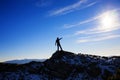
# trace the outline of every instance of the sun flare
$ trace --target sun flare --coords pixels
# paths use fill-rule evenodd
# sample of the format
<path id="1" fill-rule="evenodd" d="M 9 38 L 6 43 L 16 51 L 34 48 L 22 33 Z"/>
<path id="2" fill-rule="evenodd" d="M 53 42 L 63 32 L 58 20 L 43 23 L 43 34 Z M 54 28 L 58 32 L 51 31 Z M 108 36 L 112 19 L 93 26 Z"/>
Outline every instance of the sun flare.
<path id="1" fill-rule="evenodd" d="M 99 30 L 108 31 L 109 31 L 116 28 L 117 27 L 119 27 L 116 25 L 120 24 L 118 22 L 118 17 L 116 12 L 114 11 L 107 11 L 103 13 L 102 13 L 99 19 L 99 24 L 100 22 L 99 26 L 100 24 Z"/>

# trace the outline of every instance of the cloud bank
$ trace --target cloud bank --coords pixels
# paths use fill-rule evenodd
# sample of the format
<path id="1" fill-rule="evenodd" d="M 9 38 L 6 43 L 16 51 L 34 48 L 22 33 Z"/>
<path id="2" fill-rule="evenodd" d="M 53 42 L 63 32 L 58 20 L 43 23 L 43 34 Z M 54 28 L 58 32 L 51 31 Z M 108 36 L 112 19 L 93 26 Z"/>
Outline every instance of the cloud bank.
<path id="1" fill-rule="evenodd" d="M 107 35 L 105 34 L 112 33 L 120 29 L 120 22 L 119 24 L 120 18 L 119 20 L 120 14 L 119 16 L 120 12 L 120 9 L 119 8 L 117 9 L 107 10 L 98 15 L 95 16 L 85 20 L 78 22 L 75 24 L 65 24 L 63 25 L 64 29 L 68 29 L 80 27 L 80 26 L 85 24 L 92 23 L 92 22 L 98 25 L 92 25 L 95 26 L 91 28 L 91 26 L 90 26 L 86 29 L 76 31 L 74 34 L 74 36 L 80 36 L 82 35 L 87 36 L 87 38 L 79 39 L 78 38 L 77 43 L 83 43 L 88 42 L 101 41 L 105 40 L 112 39 L 120 37 L 120 35 L 116 34 L 111 34 Z M 98 35 L 95 37 L 90 37 L 88 36 L 92 36 L 94 35 Z M 71 35 L 72 36 L 73 38 L 73 35 Z M 103 34 L 105 35 L 102 35 Z"/>
<path id="2" fill-rule="evenodd" d="M 77 43 L 79 43 L 92 42 L 101 41 L 110 39 L 119 38 L 120 36 L 120 35 L 116 34 L 111 34 L 113 35 L 105 35 L 94 37 L 87 37 L 89 38 L 86 37 L 85 39 L 81 39 L 77 40 Z"/>

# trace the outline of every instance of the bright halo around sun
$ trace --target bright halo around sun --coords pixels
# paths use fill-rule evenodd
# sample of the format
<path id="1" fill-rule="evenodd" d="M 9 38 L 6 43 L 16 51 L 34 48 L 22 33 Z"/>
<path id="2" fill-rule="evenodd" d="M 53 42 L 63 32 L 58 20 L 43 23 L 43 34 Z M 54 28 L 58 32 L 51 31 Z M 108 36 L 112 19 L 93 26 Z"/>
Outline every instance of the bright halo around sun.
<path id="1" fill-rule="evenodd" d="M 107 11 L 103 13 L 102 13 L 99 18 L 99 30 L 104 31 L 102 32 L 106 31 L 104 32 L 108 31 L 111 31 L 117 29 L 119 27 L 119 23 L 118 16 L 116 11 Z"/>

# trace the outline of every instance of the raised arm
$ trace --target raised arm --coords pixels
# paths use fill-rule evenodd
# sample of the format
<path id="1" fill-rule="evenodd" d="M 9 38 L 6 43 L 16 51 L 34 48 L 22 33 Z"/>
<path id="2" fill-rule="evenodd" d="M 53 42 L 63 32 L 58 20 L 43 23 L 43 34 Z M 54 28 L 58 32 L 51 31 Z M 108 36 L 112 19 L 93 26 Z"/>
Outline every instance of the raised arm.
<path id="1" fill-rule="evenodd" d="M 59 40 L 63 39 L 61 38 L 63 37 L 59 38 Z"/>

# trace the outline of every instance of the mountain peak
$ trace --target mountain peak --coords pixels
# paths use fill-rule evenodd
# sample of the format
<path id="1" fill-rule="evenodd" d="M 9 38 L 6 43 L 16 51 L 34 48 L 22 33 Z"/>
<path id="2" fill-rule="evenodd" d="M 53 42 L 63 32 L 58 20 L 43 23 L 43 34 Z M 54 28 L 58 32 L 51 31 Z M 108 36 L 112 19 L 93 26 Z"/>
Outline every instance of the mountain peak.
<path id="1" fill-rule="evenodd" d="M 57 52 L 53 53 L 52 57 L 49 59 L 60 59 L 65 56 L 70 56 L 74 55 L 74 53 L 66 51 L 55 51 Z"/>

